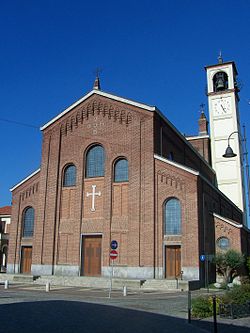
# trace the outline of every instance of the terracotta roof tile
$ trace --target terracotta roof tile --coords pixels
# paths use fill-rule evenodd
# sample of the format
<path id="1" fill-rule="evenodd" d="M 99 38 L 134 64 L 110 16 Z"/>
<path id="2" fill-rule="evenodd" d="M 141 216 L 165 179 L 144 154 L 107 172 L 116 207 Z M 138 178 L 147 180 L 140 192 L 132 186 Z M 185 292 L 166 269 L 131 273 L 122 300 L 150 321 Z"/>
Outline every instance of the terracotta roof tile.
<path id="1" fill-rule="evenodd" d="M 5 207 L 0 207 L 0 215 L 11 215 L 11 206 L 3 206 Z"/>

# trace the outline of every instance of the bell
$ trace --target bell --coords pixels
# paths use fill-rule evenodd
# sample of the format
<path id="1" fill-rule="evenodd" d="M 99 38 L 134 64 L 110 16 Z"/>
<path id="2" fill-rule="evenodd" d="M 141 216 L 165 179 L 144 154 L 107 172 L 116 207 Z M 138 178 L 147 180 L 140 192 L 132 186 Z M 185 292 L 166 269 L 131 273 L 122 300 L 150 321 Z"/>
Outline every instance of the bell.
<path id="1" fill-rule="evenodd" d="M 217 90 L 223 90 L 224 88 L 224 82 L 222 78 L 219 78 L 216 85 Z"/>

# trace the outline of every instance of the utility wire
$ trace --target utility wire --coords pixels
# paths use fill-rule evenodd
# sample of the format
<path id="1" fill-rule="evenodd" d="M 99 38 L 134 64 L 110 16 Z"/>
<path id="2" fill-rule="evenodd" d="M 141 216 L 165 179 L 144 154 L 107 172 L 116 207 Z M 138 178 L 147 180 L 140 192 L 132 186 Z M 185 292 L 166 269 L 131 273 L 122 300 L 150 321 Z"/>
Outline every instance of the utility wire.
<path id="1" fill-rule="evenodd" d="M 29 127 L 37 129 L 39 129 L 39 126 L 37 126 L 25 123 L 15 121 L 3 118 L 0 118 L 0 122 L 1 121 L 9 123 L 12 123 L 17 125 L 26 126 L 24 127 Z"/>

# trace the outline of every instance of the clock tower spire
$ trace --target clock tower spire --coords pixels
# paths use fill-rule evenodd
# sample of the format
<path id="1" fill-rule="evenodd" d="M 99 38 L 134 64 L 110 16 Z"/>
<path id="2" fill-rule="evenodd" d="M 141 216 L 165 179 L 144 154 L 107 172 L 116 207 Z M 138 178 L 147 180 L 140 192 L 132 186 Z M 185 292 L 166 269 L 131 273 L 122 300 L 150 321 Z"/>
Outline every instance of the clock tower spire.
<path id="1" fill-rule="evenodd" d="M 243 162 L 240 127 L 239 110 L 238 105 L 239 101 L 237 81 L 237 70 L 234 62 L 223 62 L 221 52 L 218 58 L 218 64 L 207 66 L 205 67 L 207 75 L 207 90 L 209 113 L 209 118 L 211 142 L 211 148 L 212 166 L 216 172 L 217 178 L 218 188 L 228 197 L 245 213 L 245 201 L 244 178 Z M 234 132 L 230 139 L 230 143 L 236 155 L 227 159 L 223 157 L 228 141 L 229 136 Z"/>

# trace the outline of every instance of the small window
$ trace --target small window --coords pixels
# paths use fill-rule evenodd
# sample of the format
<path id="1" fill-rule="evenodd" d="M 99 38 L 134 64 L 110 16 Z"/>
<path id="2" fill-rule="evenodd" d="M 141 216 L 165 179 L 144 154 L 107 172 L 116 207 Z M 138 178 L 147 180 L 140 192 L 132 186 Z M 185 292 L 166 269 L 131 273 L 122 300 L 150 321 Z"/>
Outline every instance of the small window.
<path id="1" fill-rule="evenodd" d="M 170 153 L 169 151 L 168 158 L 169 160 L 173 161 L 174 159 L 174 155 L 172 151 Z"/>
<path id="2" fill-rule="evenodd" d="M 226 237 L 222 237 L 218 239 L 217 240 L 217 246 L 222 250 L 228 250 L 230 247 L 230 242 L 228 238 Z"/>
<path id="3" fill-rule="evenodd" d="M 71 186 L 75 186 L 76 184 L 76 167 L 74 165 L 70 165 L 65 168 L 63 182 L 63 186 L 67 187 Z"/>
<path id="4" fill-rule="evenodd" d="M 95 146 L 90 148 L 86 156 L 86 178 L 99 177 L 103 177 L 104 175 L 104 170 L 105 154 L 104 149 L 101 145 L 97 145 Z"/>
<path id="5" fill-rule="evenodd" d="M 164 217 L 165 221 L 165 235 L 180 235 L 181 233 L 181 207 L 180 202 L 177 198 L 172 198 L 165 203 L 165 212 Z"/>
<path id="6" fill-rule="evenodd" d="M 31 237 L 33 236 L 34 222 L 34 210 L 31 206 L 24 211 L 23 218 L 23 237 Z"/>
<path id="7" fill-rule="evenodd" d="M 128 182 L 128 161 L 125 159 L 120 159 L 115 163 L 114 170 L 114 181 L 117 182 Z"/>

